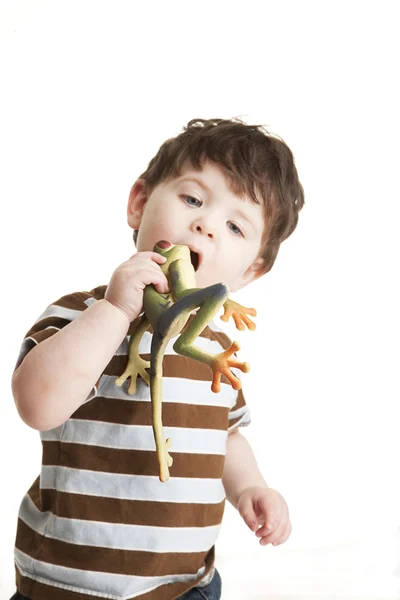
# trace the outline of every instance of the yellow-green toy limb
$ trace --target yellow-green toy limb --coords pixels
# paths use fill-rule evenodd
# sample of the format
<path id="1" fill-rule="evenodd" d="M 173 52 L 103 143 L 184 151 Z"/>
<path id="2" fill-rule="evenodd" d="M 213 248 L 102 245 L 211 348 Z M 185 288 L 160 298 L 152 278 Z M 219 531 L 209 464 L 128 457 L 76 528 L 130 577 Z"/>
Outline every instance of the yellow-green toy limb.
<path id="1" fill-rule="evenodd" d="M 166 257 L 167 261 L 160 266 L 169 283 L 169 292 L 165 294 L 158 293 L 152 285 L 147 285 L 144 291 L 143 304 L 144 312 L 130 338 L 128 363 L 124 372 L 115 382 L 119 387 L 130 377 L 129 394 L 136 394 L 136 378 L 139 374 L 150 387 L 152 410 L 152 422 L 160 471 L 159 479 L 163 482 L 169 480 L 169 469 L 174 461 L 168 451 L 171 445 L 171 439 L 164 440 L 162 424 L 162 367 L 164 352 L 170 339 L 181 334 L 174 343 L 173 349 L 177 353 L 208 364 L 213 371 L 212 392 L 219 392 L 221 375 L 225 374 L 235 391 L 241 388 L 241 381 L 231 372 L 230 367 L 236 367 L 245 372 L 249 372 L 249 365 L 231 356 L 240 348 L 238 342 L 232 342 L 230 348 L 218 354 L 212 354 L 195 346 L 194 342 L 223 305 L 225 314 L 220 317 L 226 322 L 232 316 L 237 328 L 241 330 L 245 329 L 244 324 L 253 331 L 256 326 L 246 315 L 256 316 L 256 309 L 246 308 L 233 301 L 228 299 L 229 289 L 225 284 L 219 283 L 203 288 L 196 288 L 195 270 L 191 262 L 190 249 L 185 245 L 175 245 L 161 239 L 152 250 Z M 150 362 L 142 360 L 138 352 L 139 342 L 150 324 L 153 330 Z M 198 308 L 199 310 L 185 332 L 181 333 L 189 318 L 191 312 Z M 145 369 L 150 367 L 150 377 Z"/>

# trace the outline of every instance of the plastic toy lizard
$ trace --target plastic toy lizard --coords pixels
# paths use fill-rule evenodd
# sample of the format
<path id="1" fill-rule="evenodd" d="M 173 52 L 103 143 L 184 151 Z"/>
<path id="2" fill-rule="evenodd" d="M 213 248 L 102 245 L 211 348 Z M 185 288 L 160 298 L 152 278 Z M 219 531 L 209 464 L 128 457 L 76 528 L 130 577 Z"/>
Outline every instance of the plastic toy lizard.
<path id="1" fill-rule="evenodd" d="M 228 299 L 230 289 L 225 284 L 219 283 L 203 288 L 195 288 L 195 270 L 191 261 L 190 248 L 184 245 L 174 245 L 167 241 L 162 240 L 155 245 L 153 251 L 166 256 L 167 261 L 160 266 L 168 280 L 169 292 L 165 294 L 158 293 L 152 284 L 145 287 L 143 301 L 144 312 L 131 336 L 129 348 L 129 358 L 125 371 L 115 382 L 119 388 L 129 376 L 131 378 L 128 393 L 136 394 L 136 379 L 139 374 L 150 387 L 152 410 L 152 422 L 160 473 L 159 478 L 163 483 L 169 479 L 169 469 L 174 461 L 168 451 L 171 445 L 171 439 L 164 440 L 162 425 L 162 367 L 164 352 L 170 339 L 180 334 L 172 347 L 176 353 L 201 361 L 209 365 L 213 371 L 212 392 L 219 392 L 221 375 L 225 374 L 235 391 L 241 388 L 241 381 L 230 371 L 230 367 L 236 367 L 245 372 L 249 371 L 249 364 L 231 357 L 241 347 L 235 340 L 228 349 L 218 354 L 213 354 L 194 346 L 194 342 L 223 305 L 224 312 L 220 319 L 227 321 L 231 315 L 238 330 L 245 330 L 243 323 L 252 331 L 257 327 L 246 315 L 256 316 L 255 309 L 243 307 L 237 303 Z M 141 358 L 138 351 L 139 343 L 150 323 L 153 330 L 150 363 Z M 181 332 L 188 320 L 191 312 L 197 308 L 199 310 L 185 332 Z M 150 378 L 146 369 L 150 367 Z"/>

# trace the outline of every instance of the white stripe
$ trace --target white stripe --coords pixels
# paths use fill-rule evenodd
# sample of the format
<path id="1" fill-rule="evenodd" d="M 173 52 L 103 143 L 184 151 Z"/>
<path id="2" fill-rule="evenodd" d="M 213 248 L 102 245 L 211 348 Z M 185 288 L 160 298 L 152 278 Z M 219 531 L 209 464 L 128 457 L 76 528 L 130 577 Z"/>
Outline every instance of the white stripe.
<path id="1" fill-rule="evenodd" d="M 84 302 L 87 306 L 91 306 L 89 305 L 96 303 L 98 301 L 97 299 L 93 297 L 90 297 L 86 299 L 85 298 Z"/>
<path id="2" fill-rule="evenodd" d="M 82 314 L 83 310 L 77 310 L 63 307 L 58 305 L 52 304 L 41 314 L 35 322 L 35 324 L 40 322 L 42 320 L 51 317 L 60 317 L 72 321 Z"/>
<path id="3" fill-rule="evenodd" d="M 143 551 L 167 553 L 192 553 L 206 551 L 216 542 L 221 526 L 219 525 L 204 527 L 160 527 L 101 522 L 59 517 L 49 512 L 40 512 L 27 494 L 25 495 L 20 508 L 19 517 L 32 529 L 38 533 L 63 542 L 81 545 L 132 551 Z"/>
<path id="4" fill-rule="evenodd" d="M 193 581 L 204 573 L 205 567 L 201 567 L 195 575 L 174 575 L 158 577 L 148 577 L 129 575 L 123 575 L 79 570 L 53 565 L 36 560 L 15 548 L 14 554 L 17 565 L 22 574 L 47 585 L 69 590 L 78 593 L 91 595 L 110 600 L 128 600 L 157 588 L 163 584 L 178 582 L 188 582 Z"/>
<path id="5" fill-rule="evenodd" d="M 55 489 L 64 492 L 123 499 L 134 500 L 184 503 L 215 504 L 222 502 L 225 497 L 225 491 L 221 479 L 199 478 L 186 478 L 172 477 L 163 484 L 157 476 L 127 475 L 76 469 L 58 466 L 42 466 L 40 478 L 40 488 L 45 489 Z"/>
<path id="6" fill-rule="evenodd" d="M 252 420 L 247 420 L 243 419 L 228 427 L 228 431 L 229 435 L 234 429 L 241 427 L 244 427 L 250 425 L 251 421 Z"/>
<path id="7" fill-rule="evenodd" d="M 234 411 L 231 411 L 229 414 L 229 421 L 233 419 L 235 419 L 246 414 L 246 412 L 249 416 L 250 412 L 247 406 L 248 405 L 244 405 L 244 406 Z"/>
<path id="8" fill-rule="evenodd" d="M 229 338 L 223 325 L 221 324 L 220 323 L 221 320 L 217 322 L 214 318 L 208 325 L 211 330 L 215 332 L 219 332 L 223 333 Z"/>
<path id="9" fill-rule="evenodd" d="M 152 426 L 126 425 L 87 420 L 70 419 L 62 425 L 54 429 L 40 432 L 41 441 L 58 441 L 120 449 L 155 451 L 156 448 Z M 164 439 L 171 438 L 172 442 L 171 451 L 179 453 L 212 454 L 224 455 L 226 451 L 226 444 L 227 434 L 226 430 L 220 430 L 172 427 L 163 427 Z"/>
<path id="10" fill-rule="evenodd" d="M 236 404 L 238 392 L 233 389 L 230 384 L 221 383 L 219 394 L 211 391 L 211 381 L 196 381 L 189 379 L 174 377 L 163 377 L 162 382 L 162 393 L 163 403 L 167 402 L 219 407 L 232 408 Z M 136 393 L 134 395 L 128 394 L 128 390 L 130 383 L 130 378 L 124 382 L 122 386 L 118 387 L 114 382 L 120 375 L 114 376 L 104 375 L 104 382 L 101 387 L 101 396 L 112 399 L 113 398 L 134 401 L 146 401 L 150 402 L 150 387 L 140 378 L 137 379 Z"/>

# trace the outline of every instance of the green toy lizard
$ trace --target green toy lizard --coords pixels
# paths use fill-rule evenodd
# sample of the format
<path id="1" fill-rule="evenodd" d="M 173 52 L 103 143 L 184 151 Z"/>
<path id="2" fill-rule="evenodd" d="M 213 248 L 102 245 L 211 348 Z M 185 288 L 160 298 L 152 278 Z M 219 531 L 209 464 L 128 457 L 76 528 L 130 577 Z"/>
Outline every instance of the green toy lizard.
<path id="1" fill-rule="evenodd" d="M 213 354 L 194 346 L 194 342 L 223 305 L 225 314 L 220 317 L 226 322 L 232 316 L 238 330 L 245 330 L 243 323 L 252 331 L 257 327 L 246 315 L 256 316 L 256 309 L 246 308 L 233 301 L 228 299 L 229 289 L 225 284 L 219 283 L 203 288 L 195 288 L 195 270 L 191 261 L 190 248 L 184 245 L 175 245 L 161 239 L 152 250 L 166 257 L 167 261 L 160 266 L 168 281 L 170 291 L 165 294 L 158 293 L 152 284 L 144 289 L 143 304 L 144 312 L 131 336 L 129 348 L 129 358 L 125 371 L 115 382 L 119 388 L 130 376 L 129 394 L 136 394 L 136 376 L 140 375 L 150 388 L 152 411 L 152 421 L 160 472 L 159 478 L 163 483 L 169 479 L 169 469 L 174 461 L 168 451 L 171 445 L 171 439 L 164 440 L 162 425 L 162 367 L 164 351 L 170 339 L 181 333 L 175 342 L 173 348 L 176 353 L 201 361 L 209 365 L 213 371 L 212 392 L 219 392 L 221 375 L 225 374 L 235 391 L 241 388 L 241 381 L 230 371 L 230 367 L 236 367 L 245 372 L 249 372 L 249 365 L 231 357 L 240 347 L 238 342 L 233 342 L 227 350 L 218 354 Z M 153 330 L 150 363 L 141 358 L 138 351 L 139 343 L 150 324 Z M 191 312 L 199 307 L 200 309 L 184 333 L 181 332 L 188 320 Z M 146 369 L 150 367 L 150 378 Z"/>

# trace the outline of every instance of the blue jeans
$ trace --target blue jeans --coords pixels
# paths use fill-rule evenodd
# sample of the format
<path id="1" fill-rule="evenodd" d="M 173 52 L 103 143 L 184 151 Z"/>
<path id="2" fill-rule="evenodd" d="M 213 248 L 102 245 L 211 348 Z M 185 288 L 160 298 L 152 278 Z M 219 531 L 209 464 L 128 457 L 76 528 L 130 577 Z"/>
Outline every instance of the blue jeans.
<path id="1" fill-rule="evenodd" d="M 205 586 L 201 587 L 195 587 L 186 592 L 176 600 L 220 600 L 221 596 L 222 585 L 221 578 L 216 568 L 213 578 L 209 584 Z M 22 595 L 17 591 L 10 600 L 30 600 L 30 599 Z"/>
<path id="2" fill-rule="evenodd" d="M 205 586 L 201 587 L 195 587 L 189 590 L 182 595 L 176 600 L 220 600 L 221 597 L 222 583 L 220 575 L 215 567 L 215 570 L 213 578 L 209 584 Z"/>

